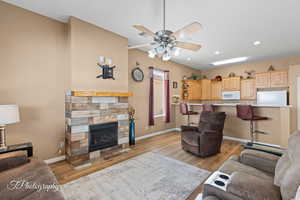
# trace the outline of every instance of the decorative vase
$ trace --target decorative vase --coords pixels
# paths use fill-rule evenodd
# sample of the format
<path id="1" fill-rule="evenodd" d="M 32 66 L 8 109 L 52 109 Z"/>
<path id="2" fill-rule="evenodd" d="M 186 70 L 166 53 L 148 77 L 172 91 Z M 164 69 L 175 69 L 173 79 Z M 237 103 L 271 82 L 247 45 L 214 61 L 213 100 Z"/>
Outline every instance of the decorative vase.
<path id="1" fill-rule="evenodd" d="M 135 121 L 132 119 L 130 119 L 129 126 L 129 145 L 135 145 Z"/>

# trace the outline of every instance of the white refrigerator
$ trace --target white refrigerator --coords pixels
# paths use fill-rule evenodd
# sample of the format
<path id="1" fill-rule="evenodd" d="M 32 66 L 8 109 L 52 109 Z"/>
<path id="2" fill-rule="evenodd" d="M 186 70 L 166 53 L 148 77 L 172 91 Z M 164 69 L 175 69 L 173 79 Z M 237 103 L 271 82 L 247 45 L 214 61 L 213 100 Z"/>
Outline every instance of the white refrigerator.
<path id="1" fill-rule="evenodd" d="M 257 92 L 257 103 L 258 105 L 273 106 L 287 106 L 288 104 L 288 94 L 286 90 L 282 90 L 278 91 L 261 91 Z"/>

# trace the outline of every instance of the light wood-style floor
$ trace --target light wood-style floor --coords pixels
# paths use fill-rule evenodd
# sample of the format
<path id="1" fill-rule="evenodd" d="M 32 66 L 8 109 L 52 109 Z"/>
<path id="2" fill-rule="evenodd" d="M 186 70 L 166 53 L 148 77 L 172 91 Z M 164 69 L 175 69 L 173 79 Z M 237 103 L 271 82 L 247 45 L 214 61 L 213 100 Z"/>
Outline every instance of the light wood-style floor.
<path id="1" fill-rule="evenodd" d="M 232 155 L 238 155 L 243 149 L 240 143 L 234 141 L 224 140 L 222 146 L 220 154 L 210 157 L 204 159 L 195 156 L 182 150 L 180 140 L 180 132 L 172 132 L 170 133 L 156 136 L 142 140 L 136 142 L 136 145 L 130 147 L 132 150 L 104 161 L 99 162 L 95 162 L 92 166 L 80 170 L 76 170 L 71 167 L 66 161 L 63 161 L 50 165 L 60 184 L 63 184 L 81 177 L 87 175 L 115 164 L 139 155 L 151 151 L 153 151 L 158 153 L 184 162 L 209 171 L 214 171 L 227 159 Z M 195 198 L 201 191 L 202 186 L 200 185 L 191 195 L 187 200 L 194 200 Z"/>

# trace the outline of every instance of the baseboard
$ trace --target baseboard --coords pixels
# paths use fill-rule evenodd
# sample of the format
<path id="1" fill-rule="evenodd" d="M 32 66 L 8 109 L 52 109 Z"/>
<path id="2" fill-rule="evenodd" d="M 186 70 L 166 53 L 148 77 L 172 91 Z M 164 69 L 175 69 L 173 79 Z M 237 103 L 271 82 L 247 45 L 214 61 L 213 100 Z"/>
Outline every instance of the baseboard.
<path id="1" fill-rule="evenodd" d="M 163 133 L 168 133 L 174 131 L 180 131 L 180 128 L 171 128 L 173 129 L 169 129 L 165 130 L 152 133 L 148 134 L 144 136 L 138 137 L 136 137 L 136 140 L 140 140 L 144 139 L 158 135 L 165 134 Z M 64 155 L 62 156 L 56 157 L 49 159 L 43 161 L 47 164 L 52 164 L 57 162 L 62 161 L 66 159 L 66 156 Z M 129 142 L 129 139 L 127 138 L 123 138 L 119 140 L 119 144 L 124 144 Z"/>
<path id="2" fill-rule="evenodd" d="M 175 131 L 179 132 L 182 130 L 179 128 L 171 128 L 173 129 L 169 129 L 152 133 L 142 136 L 138 137 L 136 137 L 136 141 L 148 138 L 159 135 Z M 62 156 L 56 157 L 46 160 L 44 160 L 46 164 L 52 164 L 61 161 L 65 160 L 66 156 L 64 155 Z M 238 138 L 227 136 L 223 136 L 224 139 L 235 141 L 239 142 L 244 143 L 250 142 L 250 140 Z M 266 145 L 278 148 L 283 148 L 279 145 L 276 145 L 267 143 L 257 142 L 259 144 Z M 127 138 L 122 138 L 124 139 L 119 140 L 119 144 L 129 143 Z"/>
<path id="3" fill-rule="evenodd" d="M 62 161 L 66 159 L 66 156 L 65 155 L 61 155 L 63 156 L 56 157 L 46 160 L 43 161 L 47 164 L 52 164 L 57 162 Z"/>
<path id="4" fill-rule="evenodd" d="M 176 131 L 178 131 L 178 128 L 171 128 L 173 129 L 169 129 L 165 130 L 152 133 L 150 133 L 146 135 L 138 137 L 136 137 L 136 140 L 140 140 L 155 136 L 171 132 Z M 179 130 L 180 132 L 180 129 Z"/>
<path id="5" fill-rule="evenodd" d="M 244 143 L 252 142 L 250 140 L 238 138 L 227 136 L 223 136 L 223 139 L 225 139 L 239 142 Z M 271 144 L 267 143 L 257 142 L 255 143 L 265 145 L 277 148 L 283 148 L 279 145 Z"/>
<path id="6" fill-rule="evenodd" d="M 126 138 L 122 138 L 118 140 L 118 144 L 122 144 L 129 143 L 129 139 L 127 136 Z"/>

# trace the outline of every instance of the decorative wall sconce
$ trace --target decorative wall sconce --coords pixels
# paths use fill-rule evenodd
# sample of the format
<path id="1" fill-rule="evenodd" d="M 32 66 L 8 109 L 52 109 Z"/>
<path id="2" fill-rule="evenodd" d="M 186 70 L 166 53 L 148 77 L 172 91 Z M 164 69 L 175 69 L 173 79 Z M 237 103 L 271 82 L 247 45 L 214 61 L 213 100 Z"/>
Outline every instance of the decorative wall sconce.
<path id="1" fill-rule="evenodd" d="M 114 65 L 113 67 L 112 61 L 111 59 L 107 59 L 103 56 L 100 56 L 99 58 L 99 62 L 97 64 L 102 70 L 102 74 L 99 75 L 95 78 L 100 78 L 102 77 L 104 79 L 111 79 L 115 80 L 115 78 L 113 76 L 113 70 L 116 66 Z"/>

